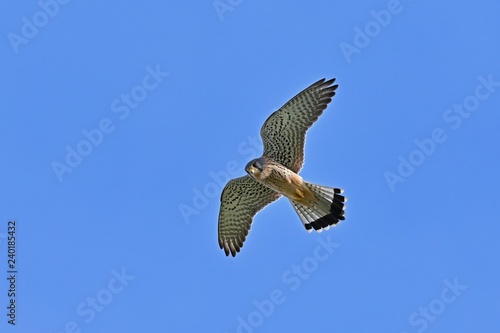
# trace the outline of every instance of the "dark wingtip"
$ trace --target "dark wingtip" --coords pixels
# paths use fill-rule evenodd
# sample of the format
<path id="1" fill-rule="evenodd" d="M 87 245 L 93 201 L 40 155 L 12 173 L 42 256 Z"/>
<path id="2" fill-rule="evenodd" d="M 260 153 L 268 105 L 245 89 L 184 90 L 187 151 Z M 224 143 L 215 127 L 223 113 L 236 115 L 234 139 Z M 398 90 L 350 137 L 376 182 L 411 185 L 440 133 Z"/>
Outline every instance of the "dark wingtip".
<path id="1" fill-rule="evenodd" d="M 324 81 L 324 85 L 328 85 L 329 86 L 333 84 L 336 80 L 336 78 L 333 78 L 329 80 L 325 82 Z M 323 80 L 325 80 L 324 78 Z"/>
<path id="2" fill-rule="evenodd" d="M 326 80 L 326 78 L 323 78 L 312 84 L 312 86 L 318 86 L 322 88 L 326 88 L 330 87 L 336 89 L 337 86 L 338 88 L 338 84 L 332 86 L 334 82 L 335 84 L 336 78 L 331 78 L 333 79 Z"/>
<path id="3" fill-rule="evenodd" d="M 332 97 L 335 96 L 336 90 L 338 88 L 338 84 L 333 85 L 336 79 L 334 78 L 333 78 L 327 81 L 323 81 L 326 79 L 323 79 L 317 82 L 318 87 L 320 90 L 321 94 L 325 100 L 323 101 L 327 104 L 330 102 Z"/>

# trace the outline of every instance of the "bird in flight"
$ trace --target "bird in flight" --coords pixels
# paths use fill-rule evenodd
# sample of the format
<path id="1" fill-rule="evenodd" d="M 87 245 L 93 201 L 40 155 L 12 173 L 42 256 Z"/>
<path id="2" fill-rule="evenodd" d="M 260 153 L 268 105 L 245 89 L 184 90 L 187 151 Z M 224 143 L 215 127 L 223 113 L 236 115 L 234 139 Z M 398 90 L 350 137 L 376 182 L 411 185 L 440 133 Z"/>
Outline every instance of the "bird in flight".
<path id="1" fill-rule="evenodd" d="M 327 81 L 321 79 L 295 96 L 278 110 L 271 114 L 262 127 L 260 132 L 264 149 L 262 156 L 249 162 L 245 168 L 247 175 L 229 181 L 223 189 L 218 222 L 218 238 L 220 247 L 228 257 L 230 253 L 234 257 L 240 250 L 251 227 L 252 220 L 256 213 L 283 195 L 288 198 L 307 231 L 315 230 L 319 232 L 337 224 L 340 220 L 344 220 L 344 203 L 348 200 L 342 194 L 342 189 L 313 184 L 303 180 L 298 174 L 304 162 L 305 133 L 323 112 L 331 101 L 338 86 L 333 79 Z"/>

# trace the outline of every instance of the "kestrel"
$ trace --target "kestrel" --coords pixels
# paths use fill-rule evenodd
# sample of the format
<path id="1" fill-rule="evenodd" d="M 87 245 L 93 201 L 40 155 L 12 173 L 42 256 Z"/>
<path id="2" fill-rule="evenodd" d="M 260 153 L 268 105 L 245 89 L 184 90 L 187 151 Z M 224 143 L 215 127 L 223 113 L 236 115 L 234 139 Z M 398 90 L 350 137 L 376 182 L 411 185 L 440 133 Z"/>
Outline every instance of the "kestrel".
<path id="1" fill-rule="evenodd" d="M 230 254 L 234 257 L 240 250 L 250 229 L 254 215 L 282 195 L 288 198 L 303 224 L 309 233 L 313 229 L 319 232 L 337 224 L 340 220 L 344 220 L 344 204 L 347 200 L 342 194 L 342 189 L 317 185 L 304 181 L 298 174 L 304 162 L 304 148 L 306 132 L 324 111 L 334 95 L 338 85 L 334 85 L 335 79 L 327 81 L 321 79 L 298 94 L 270 116 L 265 122 L 260 132 L 263 142 L 264 150 L 262 156 L 249 162 L 245 168 L 247 175 L 229 181 L 223 189 L 218 224 L 218 236 L 220 248 L 225 250 L 226 257 Z"/>

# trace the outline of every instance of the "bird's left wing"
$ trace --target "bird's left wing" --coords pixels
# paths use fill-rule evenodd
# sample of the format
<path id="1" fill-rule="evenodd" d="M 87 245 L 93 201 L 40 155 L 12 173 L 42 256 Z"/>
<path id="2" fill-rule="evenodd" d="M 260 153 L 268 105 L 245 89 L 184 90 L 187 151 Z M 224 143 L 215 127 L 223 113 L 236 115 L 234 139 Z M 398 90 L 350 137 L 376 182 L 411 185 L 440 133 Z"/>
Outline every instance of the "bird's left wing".
<path id="1" fill-rule="evenodd" d="M 333 85 L 335 79 L 327 80 L 321 79 L 299 93 L 278 110 L 269 116 L 261 129 L 261 136 L 263 141 L 264 149 L 263 155 L 269 156 L 293 171 L 298 172 L 302 167 L 304 160 L 304 152 L 305 136 L 306 132 L 324 111 L 334 95 L 338 85 Z"/>
<path id="2" fill-rule="evenodd" d="M 239 252 L 251 227 L 253 216 L 267 205 L 279 198 L 280 194 L 254 180 L 247 175 L 242 177 L 230 180 L 226 185 L 221 196 L 221 203 L 218 226 L 218 236 L 220 249 L 224 249 L 227 256 L 231 253 L 233 257 Z"/>

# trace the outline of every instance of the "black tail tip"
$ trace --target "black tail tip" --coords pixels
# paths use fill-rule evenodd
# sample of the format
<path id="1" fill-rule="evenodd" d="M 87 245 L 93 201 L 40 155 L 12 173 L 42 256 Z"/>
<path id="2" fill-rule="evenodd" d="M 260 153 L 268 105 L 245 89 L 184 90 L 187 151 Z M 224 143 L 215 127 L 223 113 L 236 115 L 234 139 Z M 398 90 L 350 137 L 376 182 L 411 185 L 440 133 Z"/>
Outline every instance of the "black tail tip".
<path id="1" fill-rule="evenodd" d="M 310 223 L 305 225 L 306 230 L 310 231 L 313 228 L 318 231 L 324 228 L 328 228 L 330 226 L 334 226 L 340 222 L 340 221 L 345 220 L 345 206 L 344 202 L 348 201 L 346 197 L 336 193 L 342 193 L 342 190 L 338 189 L 335 189 L 334 199 L 333 200 L 330 207 L 330 213 Z"/>

